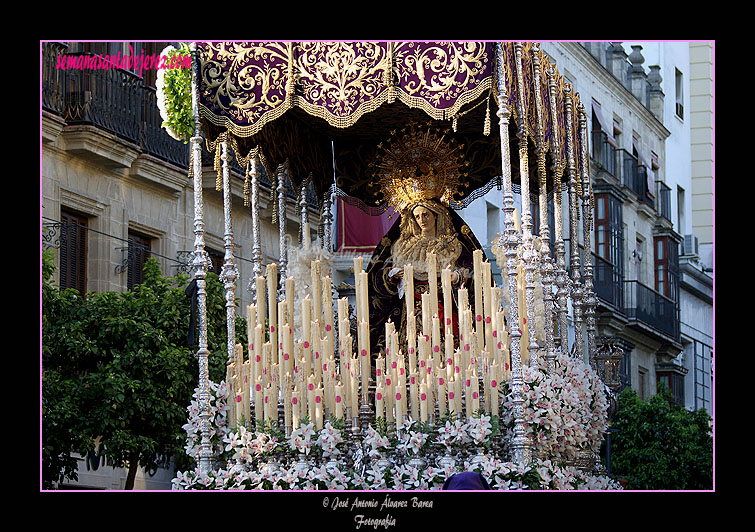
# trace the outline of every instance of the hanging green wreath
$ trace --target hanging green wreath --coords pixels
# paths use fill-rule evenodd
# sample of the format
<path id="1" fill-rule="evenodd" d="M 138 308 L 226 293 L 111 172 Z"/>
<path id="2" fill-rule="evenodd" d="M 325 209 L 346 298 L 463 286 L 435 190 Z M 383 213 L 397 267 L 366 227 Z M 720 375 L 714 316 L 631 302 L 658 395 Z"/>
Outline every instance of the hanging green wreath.
<path id="1" fill-rule="evenodd" d="M 159 70 L 156 83 L 157 91 L 157 102 L 161 117 L 163 119 L 162 126 L 170 136 L 185 143 L 194 135 L 194 124 L 191 99 L 191 68 L 164 68 Z M 181 43 L 178 49 L 172 46 L 166 47 L 161 54 L 166 57 L 166 64 L 172 64 L 172 58 L 177 55 L 184 56 L 190 56 L 189 44 Z M 176 64 L 183 64 L 179 60 Z"/>

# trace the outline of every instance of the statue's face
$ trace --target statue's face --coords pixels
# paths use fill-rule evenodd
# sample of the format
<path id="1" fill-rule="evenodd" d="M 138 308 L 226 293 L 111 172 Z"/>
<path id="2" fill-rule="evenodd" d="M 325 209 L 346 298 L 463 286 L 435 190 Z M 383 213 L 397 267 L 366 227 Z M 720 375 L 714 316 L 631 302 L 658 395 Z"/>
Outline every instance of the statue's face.
<path id="1" fill-rule="evenodd" d="M 417 206 L 412 212 L 413 215 L 421 230 L 423 235 L 435 236 L 435 228 L 436 216 L 432 211 L 423 206 Z"/>

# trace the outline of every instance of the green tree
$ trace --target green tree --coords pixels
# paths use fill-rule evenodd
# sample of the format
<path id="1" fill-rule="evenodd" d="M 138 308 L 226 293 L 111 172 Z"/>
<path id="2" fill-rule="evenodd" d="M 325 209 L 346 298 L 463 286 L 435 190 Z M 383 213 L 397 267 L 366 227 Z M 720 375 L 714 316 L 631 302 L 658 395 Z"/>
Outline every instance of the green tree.
<path id="1" fill-rule="evenodd" d="M 72 451 L 84 455 L 98 448 L 112 466 L 128 467 L 126 489 L 132 489 L 138 465 L 152 471 L 172 455 L 180 466 L 188 459 L 183 451 L 185 435 L 181 427 L 186 421 L 186 410 L 198 380 L 195 346 L 187 345 L 191 303 L 185 292 L 187 276 L 163 277 L 156 259 L 149 260 L 145 266 L 143 283 L 128 292 L 89 292 L 84 298 L 74 290 L 61 290 L 51 283 L 52 257 L 46 253 L 43 258 L 42 437 L 43 487 L 47 488 L 67 478 L 76 479 L 76 460 L 71 457 Z M 223 288 L 215 274 L 208 274 L 208 346 L 210 350 L 210 378 L 217 383 L 225 377 L 226 350 L 225 307 Z M 243 333 L 243 320 L 237 319 L 237 327 Z"/>
<path id="2" fill-rule="evenodd" d="M 634 391 L 628 388 L 621 392 L 618 399 L 618 409 L 612 426 L 618 430 L 612 437 L 612 466 L 614 475 L 627 480 L 626 489 L 649 490 L 712 490 L 713 476 L 712 460 L 713 446 L 709 414 L 703 409 L 691 412 L 680 406 L 672 406 L 670 390 L 662 383 L 657 393 L 646 401 L 641 400 Z"/>

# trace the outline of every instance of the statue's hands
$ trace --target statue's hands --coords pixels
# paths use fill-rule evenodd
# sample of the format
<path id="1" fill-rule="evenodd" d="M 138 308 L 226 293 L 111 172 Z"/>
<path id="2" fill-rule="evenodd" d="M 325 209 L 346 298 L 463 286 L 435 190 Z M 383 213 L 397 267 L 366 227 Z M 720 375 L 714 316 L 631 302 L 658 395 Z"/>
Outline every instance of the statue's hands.
<path id="1" fill-rule="evenodd" d="M 459 282 L 460 278 L 460 276 L 458 272 L 454 270 L 454 271 L 451 272 L 451 281 L 453 284 L 457 284 Z"/>
<path id="2" fill-rule="evenodd" d="M 389 273 L 389 277 L 394 283 L 399 284 L 403 278 L 403 274 L 404 272 L 403 268 L 393 268 Z"/>

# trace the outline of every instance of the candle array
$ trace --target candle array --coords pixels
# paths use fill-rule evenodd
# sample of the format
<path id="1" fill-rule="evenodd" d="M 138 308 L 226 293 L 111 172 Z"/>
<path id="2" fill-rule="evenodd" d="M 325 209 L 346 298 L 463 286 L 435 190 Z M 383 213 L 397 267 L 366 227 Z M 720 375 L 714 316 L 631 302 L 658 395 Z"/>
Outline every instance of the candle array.
<path id="1" fill-rule="evenodd" d="M 329 276 L 322 276 L 320 261 L 312 261 L 310 292 L 300 300 L 301 324 L 297 331 L 293 328 L 294 279 L 287 278 L 281 301 L 276 301 L 277 269 L 273 263 L 266 268 L 266 278 L 256 278 L 257 304 L 247 306 L 248 357 L 245 361 L 240 345 L 227 369 L 232 424 L 251 419 L 252 411 L 256 421 L 282 421 L 286 429 L 296 430 L 305 416 L 319 429 L 330 415 L 342 419 L 359 417 L 363 405 L 390 424 L 400 424 L 407 416 L 422 422 L 433 422 L 436 416 L 451 415 L 468 418 L 481 410 L 498 415 L 500 382 L 510 377 L 510 358 L 508 337 L 501 305 L 501 290 L 492 279 L 490 264 L 478 249 L 474 254 L 474 290 L 472 296 L 464 286 L 454 289 L 451 270 L 446 265 L 439 272 L 431 253 L 429 293 L 422 296 L 422 318 L 418 324 L 412 299 L 414 281 L 412 264 L 404 267 L 406 287 L 406 339 L 399 339 L 399 324 L 385 322 L 385 349 L 372 354 L 370 342 L 368 279 L 360 256 L 354 259 L 356 298 L 356 339 L 352 337 L 347 298 L 337 300 L 337 317 L 333 315 Z M 458 338 L 454 331 L 454 319 L 458 320 Z"/>

